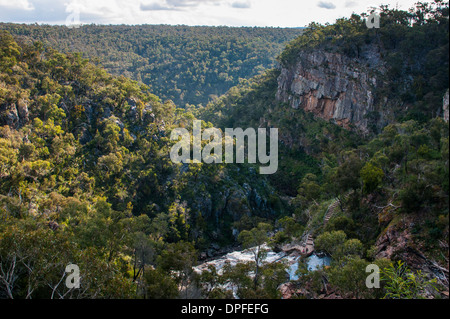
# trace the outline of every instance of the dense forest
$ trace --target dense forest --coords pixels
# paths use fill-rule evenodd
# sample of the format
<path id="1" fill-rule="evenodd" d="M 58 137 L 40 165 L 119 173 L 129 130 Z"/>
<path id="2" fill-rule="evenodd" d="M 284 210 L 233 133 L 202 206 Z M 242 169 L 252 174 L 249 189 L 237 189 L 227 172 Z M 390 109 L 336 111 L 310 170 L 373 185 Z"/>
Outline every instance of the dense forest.
<path id="1" fill-rule="evenodd" d="M 390 268 L 385 265 L 387 281 L 395 279 L 407 287 L 395 297 L 388 292 L 385 296 L 396 298 L 417 298 L 420 294 L 419 283 L 413 283 L 400 275 L 408 265 L 420 271 L 425 269 L 448 291 L 448 250 L 449 170 L 448 166 L 449 134 L 448 117 L 445 122 L 442 117 L 443 99 L 447 90 L 448 103 L 449 64 L 448 3 L 438 2 L 433 5 L 419 4 L 409 12 L 392 9 L 386 6 L 381 7 L 382 26 L 379 30 L 370 30 L 365 26 L 364 15 L 339 20 L 333 25 L 311 24 L 302 35 L 290 43 L 279 58 L 281 64 L 287 67 L 295 63 L 300 51 L 324 50 L 347 55 L 357 60 L 366 47 L 376 47 L 383 58 L 383 82 L 372 94 L 381 101 L 392 100 L 387 111 L 382 102 L 376 113 L 389 112 L 395 114 L 392 122 L 380 128 L 374 125 L 368 135 L 345 129 L 329 121 L 325 121 L 302 109 L 296 109 L 275 99 L 280 70 L 271 70 L 231 89 L 216 101 L 196 111 L 197 116 L 223 127 L 248 125 L 276 127 L 280 129 L 280 170 L 268 179 L 275 188 L 291 196 L 290 207 L 294 212 L 293 217 L 282 218 L 281 230 L 272 239 L 279 244 L 308 233 L 315 238 L 315 248 L 333 257 L 332 266 L 321 273 L 308 273 L 292 285 L 293 295 L 301 298 L 323 296 L 325 291 L 321 282 L 325 280 L 342 295 L 360 298 L 374 298 L 377 294 L 365 287 L 365 267 L 371 263 L 385 263 L 388 259 L 402 263 Z M 426 282 L 425 276 L 417 281 Z M 295 229 L 296 223 L 304 227 Z"/>
<path id="2" fill-rule="evenodd" d="M 142 276 L 144 267 L 156 266 L 155 270 L 147 269 L 145 275 L 156 282 L 167 280 L 172 297 L 181 279 L 169 277 L 172 271 L 186 270 L 197 261 L 194 249 L 206 250 L 212 242 L 216 245 L 226 245 L 234 241 L 231 225 L 247 215 L 273 218 L 281 212 L 275 191 L 251 167 L 193 164 L 174 165 L 170 160 L 170 129 L 181 126 L 192 127 L 193 115 L 175 106 L 171 101 L 163 103 L 146 86 L 123 77 L 115 77 L 76 54 L 66 55 L 44 47 L 38 42 L 20 47 L 8 33 L 2 31 L 1 38 L 1 199 L 1 245 L 2 267 L 23 258 L 10 275 L 1 277 L 4 296 L 12 297 L 49 296 L 60 292 L 52 290 L 60 280 L 61 266 L 71 261 L 89 264 L 87 271 L 93 276 L 97 272 L 90 267 L 104 267 L 110 271 L 101 271 L 104 276 L 89 284 L 79 297 L 133 297 L 137 292 L 132 283 Z M 16 282 L 16 277 L 23 278 L 25 282 Z M 48 244 L 48 252 L 40 250 Z M 173 257 L 178 264 L 172 264 Z"/>
<path id="3" fill-rule="evenodd" d="M 82 52 L 84 56 L 100 63 L 109 73 L 125 76 L 144 83 L 151 87 L 153 93 L 165 100 L 171 99 L 176 105 L 183 108 L 187 105 L 206 104 L 214 98 L 223 94 L 230 88 L 238 84 L 241 79 L 248 79 L 275 65 L 275 59 L 282 51 L 285 45 L 300 34 L 302 29 L 269 28 L 193 27 L 160 25 L 121 26 L 84 25 L 79 28 L 68 28 L 64 26 L 28 25 L 7 24 L 1 23 L 0 28 L 8 31 L 22 41 L 31 42 L 40 41 L 45 45 L 64 53 L 75 52 Z"/>
<path id="4" fill-rule="evenodd" d="M 408 12 L 381 6 L 383 27 L 375 30 L 365 27 L 365 14 L 344 18 L 331 25 L 312 24 L 279 55 L 277 69 L 271 57 L 299 30 L 137 26 L 87 26 L 73 31 L 60 27 L 2 24 L 0 34 L 0 298 L 318 298 L 448 298 L 449 218 L 449 125 L 442 117 L 442 99 L 448 88 L 448 4 L 438 0 L 435 4 L 419 4 Z M 369 130 L 365 135 L 281 102 L 276 99 L 280 69 L 298 63 L 299 51 L 318 50 L 333 51 L 357 60 L 368 45 L 379 48 L 386 77 L 374 92 L 375 100 L 393 102 L 377 104 Z M 171 131 L 179 126 L 192 130 L 194 119 L 202 119 L 202 129 L 214 127 L 277 127 L 280 133 L 279 172 L 269 176 L 259 175 L 257 164 L 175 164 L 170 161 Z M 316 253 L 332 258 L 329 266 L 308 272 L 306 256 L 299 258 L 296 280 L 286 279 L 287 264 L 263 262 L 269 250 L 281 251 L 285 245 L 297 244 L 304 238 L 314 238 Z M 226 266 L 219 272 L 213 266 L 199 274 L 192 268 L 236 248 L 255 248 L 253 261 Z M 82 289 L 72 289 L 62 284 L 67 264 L 78 264 L 82 276 Z M 380 290 L 366 288 L 367 265 L 379 265 L 382 281 Z M 193 80 L 198 74 L 216 74 L 222 66 L 232 81 L 212 82 L 205 76 L 210 89 Z M 174 92 L 174 88 L 200 93 L 187 109 Z M 390 123 L 381 124 L 375 119 L 390 106 Z M 164 39 L 174 45 L 156 47 L 145 43 Z M 154 28 L 161 38 L 150 32 L 145 42 L 143 31 Z M 63 39 L 70 34 L 73 38 L 73 49 Z M 193 65 L 202 70 L 195 74 L 187 69 Z M 106 58 L 101 50 L 114 47 Z M 81 51 L 95 61 L 91 62 L 80 53 L 68 51 Z M 208 95 L 219 95 L 228 92 L 211 100 Z M 103 59 L 102 66 L 94 58 Z"/>

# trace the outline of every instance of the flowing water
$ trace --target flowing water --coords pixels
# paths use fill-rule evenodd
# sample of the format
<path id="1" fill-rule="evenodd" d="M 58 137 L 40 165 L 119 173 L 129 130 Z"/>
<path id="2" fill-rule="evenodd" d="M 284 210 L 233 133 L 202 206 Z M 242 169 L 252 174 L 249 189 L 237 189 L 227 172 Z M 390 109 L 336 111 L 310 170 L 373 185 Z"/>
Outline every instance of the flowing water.
<path id="1" fill-rule="evenodd" d="M 194 267 L 194 271 L 200 273 L 208 268 L 209 265 L 213 265 L 217 270 L 219 275 L 222 274 L 224 265 L 229 262 L 232 267 L 239 263 L 244 263 L 254 261 L 253 248 L 241 251 L 235 251 L 221 257 Z M 297 280 L 298 276 L 294 273 L 298 270 L 298 261 L 300 257 L 289 255 L 283 252 L 276 253 L 276 252 L 270 250 L 268 246 L 264 245 L 260 248 L 269 250 L 265 259 L 264 258 L 264 263 L 270 263 L 278 261 L 286 261 L 289 266 L 287 271 L 291 280 Z M 320 257 L 314 254 L 306 259 L 308 270 L 313 271 L 318 268 L 316 267 L 329 266 L 331 261 L 329 257 Z"/>
<path id="2" fill-rule="evenodd" d="M 327 256 L 322 257 L 314 254 L 312 255 L 306 259 L 308 272 L 309 271 L 314 271 L 324 266 L 329 266 L 331 263 L 331 258 Z M 289 273 L 290 279 L 291 280 L 298 280 L 298 275 L 296 275 L 296 271 L 298 270 L 298 258 L 296 258 L 294 263 L 291 264 L 287 271 Z"/>

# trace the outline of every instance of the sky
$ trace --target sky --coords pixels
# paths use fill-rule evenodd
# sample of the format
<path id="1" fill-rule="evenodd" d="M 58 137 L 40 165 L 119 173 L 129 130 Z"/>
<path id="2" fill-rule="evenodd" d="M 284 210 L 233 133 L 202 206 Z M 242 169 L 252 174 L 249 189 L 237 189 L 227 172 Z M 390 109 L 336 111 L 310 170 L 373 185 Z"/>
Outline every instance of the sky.
<path id="1" fill-rule="evenodd" d="M 327 23 L 333 23 L 337 18 L 348 17 L 353 13 L 359 13 L 366 12 L 368 8 L 377 7 L 382 4 L 388 4 L 393 7 L 406 10 L 414 5 L 418 0 L 299 0 L 0 0 L 0 22 L 52 24 L 64 24 L 68 25 L 79 24 L 152 24 L 230 26 L 287 27 L 300 27 L 307 26 L 310 22 Z"/>

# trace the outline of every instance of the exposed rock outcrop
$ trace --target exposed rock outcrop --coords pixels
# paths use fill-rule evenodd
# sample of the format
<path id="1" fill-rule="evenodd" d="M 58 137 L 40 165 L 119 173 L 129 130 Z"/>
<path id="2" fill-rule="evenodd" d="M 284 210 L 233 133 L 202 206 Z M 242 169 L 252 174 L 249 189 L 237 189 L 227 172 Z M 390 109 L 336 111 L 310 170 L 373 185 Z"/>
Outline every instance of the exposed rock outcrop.
<path id="1" fill-rule="evenodd" d="M 367 50 L 362 59 L 352 59 L 342 54 L 326 52 L 320 50 L 300 52 L 297 63 L 291 66 L 282 68 L 278 81 L 277 100 L 288 103 L 294 108 L 300 108 L 321 118 L 334 121 L 341 126 L 348 128 L 353 125 L 364 132 L 368 131 L 368 114 L 374 110 L 374 99 L 373 92 L 377 85 L 377 79 L 374 71 L 383 71 L 382 63 L 377 52 L 373 50 Z"/>
<path id="2" fill-rule="evenodd" d="M 29 113 L 27 101 L 23 100 L 24 99 L 20 99 L 16 102 L 8 105 L 0 106 L 0 123 L 5 124 L 13 128 L 17 128 L 22 126 L 26 124 L 29 120 Z"/>
<path id="3" fill-rule="evenodd" d="M 19 121 L 19 117 L 16 105 L 14 104 L 7 106 L 3 116 L 2 117 L 2 122 L 10 127 L 15 128 L 18 126 Z"/>
<path id="4" fill-rule="evenodd" d="M 392 222 L 379 237 L 375 245 L 377 249 L 376 256 L 377 259 L 384 258 L 395 260 L 399 259 L 405 261 L 408 266 L 416 270 L 420 270 L 431 275 L 436 278 L 442 283 L 448 285 L 449 275 L 448 264 L 443 266 L 425 255 L 421 250 L 421 246 L 414 242 L 413 237 L 411 234 L 416 223 L 420 222 L 420 219 L 416 220 L 412 217 L 406 217 L 396 222 Z"/>
<path id="5" fill-rule="evenodd" d="M 397 226 L 389 226 L 386 230 L 378 239 L 376 243 L 377 249 L 377 254 L 376 256 L 378 259 L 383 258 L 391 259 L 395 257 L 399 254 L 406 251 L 412 244 L 411 236 L 408 229 L 401 229 Z"/>
<path id="6" fill-rule="evenodd" d="M 17 109 L 21 124 L 23 125 L 29 121 L 29 117 L 28 102 L 22 99 L 20 99 L 17 104 Z"/>

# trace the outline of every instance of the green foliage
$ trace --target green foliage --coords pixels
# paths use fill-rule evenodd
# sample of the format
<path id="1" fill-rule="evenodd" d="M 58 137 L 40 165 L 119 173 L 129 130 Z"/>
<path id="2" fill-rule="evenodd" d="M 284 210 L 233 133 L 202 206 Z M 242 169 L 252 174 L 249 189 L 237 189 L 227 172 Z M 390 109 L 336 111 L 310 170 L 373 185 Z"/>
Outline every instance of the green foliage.
<path id="1" fill-rule="evenodd" d="M 271 263 L 265 263 L 258 268 L 258 280 L 254 276 L 255 266 L 253 261 L 246 263 L 239 263 L 234 266 L 227 264 L 223 267 L 223 274 L 220 276 L 214 266 L 210 266 L 208 270 L 204 271 L 201 276 L 201 282 L 203 287 L 203 291 L 211 298 L 223 298 L 228 299 L 232 297 L 230 291 L 225 291 L 222 287 L 225 285 L 233 287 L 238 297 L 242 299 L 277 299 L 281 298 L 281 294 L 279 290 L 279 286 L 286 281 L 286 271 L 287 265 L 281 262 Z"/>
<path id="2" fill-rule="evenodd" d="M 337 264 L 345 263 L 345 259 L 349 257 L 356 257 L 361 258 L 364 254 L 364 245 L 360 240 L 356 239 L 347 239 L 347 235 L 341 230 L 337 231 L 325 232 L 318 236 L 315 241 L 315 248 L 319 251 L 325 252 L 332 257 Z"/>
<path id="3" fill-rule="evenodd" d="M 224 93 L 243 79 L 247 79 L 274 65 L 276 56 L 280 54 L 286 43 L 300 34 L 302 29 L 205 27 L 171 26 L 165 25 L 117 26 L 85 25 L 77 29 L 69 29 L 65 27 L 7 24 L 1 23 L 0 28 L 26 41 L 40 41 L 44 44 L 65 53 L 82 52 L 91 59 L 96 59 L 110 72 L 117 75 L 123 75 L 146 84 L 152 88 L 153 93 L 165 100 L 172 100 L 181 107 L 191 104 L 206 104 Z M 5 44 L 4 50 L 19 55 L 18 48 Z M 13 58 L 7 65 L 11 67 L 14 62 Z M 58 69 L 61 74 L 63 69 Z"/>
<path id="4" fill-rule="evenodd" d="M 364 163 L 360 159 L 356 154 L 352 153 L 347 157 L 344 152 L 344 162 L 338 167 L 336 176 L 337 180 L 336 182 L 339 192 L 350 190 L 356 190 L 360 188 L 360 172 Z"/>
<path id="5" fill-rule="evenodd" d="M 317 237 L 315 241 L 315 246 L 317 250 L 321 251 L 321 250 L 326 252 L 332 256 L 337 254 L 344 243 L 345 243 L 347 236 L 343 231 L 334 231 L 332 232 L 326 232 Z"/>
<path id="6" fill-rule="evenodd" d="M 312 115 L 301 110 L 296 110 L 287 105 L 281 104 L 276 100 L 278 70 L 269 70 L 264 73 L 247 81 L 243 81 L 237 86 L 230 89 L 225 95 L 210 103 L 206 107 L 196 110 L 196 115 L 204 120 L 213 122 L 215 126 L 223 129 L 229 127 L 251 127 L 255 128 L 268 126 L 277 127 L 283 133 L 280 137 L 282 142 L 279 146 L 279 167 L 277 173 L 270 176 L 271 183 L 279 190 L 291 196 L 296 196 L 298 192 L 299 182 L 307 174 L 313 174 L 320 180 L 319 162 L 315 155 L 322 152 L 334 153 L 344 144 L 354 144 L 353 134 L 325 121 L 316 118 Z M 322 138 L 325 134 L 329 138 Z"/>
<path id="7" fill-rule="evenodd" d="M 366 285 L 366 278 L 370 274 L 366 272 L 366 268 L 370 263 L 358 257 L 351 257 L 346 259 L 342 266 L 330 268 L 327 272 L 330 284 L 338 289 L 344 297 L 351 298 L 351 297 L 358 298 L 370 299 L 377 298 L 382 298 L 383 294 L 383 287 L 369 289 Z M 376 262 L 379 267 L 386 264 L 386 260 L 380 260 Z"/>
<path id="8" fill-rule="evenodd" d="M 317 181 L 317 177 L 313 174 L 309 173 L 310 174 L 306 174 L 301 183 L 299 187 L 298 192 L 300 199 L 303 203 L 304 206 L 308 206 L 312 201 L 320 197 L 320 186 Z"/>
<path id="9" fill-rule="evenodd" d="M 266 258 L 268 250 L 262 247 L 261 246 L 268 242 L 269 238 L 268 232 L 272 229 L 271 225 L 264 223 L 259 223 L 257 227 L 250 230 L 245 230 L 240 233 L 238 237 L 238 241 L 242 243 L 243 247 L 251 250 L 254 256 L 254 264 L 255 274 L 254 276 L 255 288 L 257 287 L 260 275 L 260 268 L 263 261 Z"/>
<path id="10" fill-rule="evenodd" d="M 365 192 L 369 193 L 372 192 L 377 189 L 377 188 L 381 183 L 384 176 L 384 173 L 382 169 L 376 166 L 371 163 L 366 163 L 364 167 L 361 170 L 360 174 L 364 184 L 364 188 Z"/>
<path id="11" fill-rule="evenodd" d="M 278 223 L 282 230 L 282 231 L 278 232 L 277 235 L 281 233 L 282 233 L 289 238 L 296 237 L 300 237 L 303 232 L 304 229 L 301 224 L 297 222 L 294 218 L 286 216 L 278 220 Z"/>
<path id="12" fill-rule="evenodd" d="M 355 235 L 356 226 L 354 220 L 346 216 L 337 216 L 339 217 L 332 218 L 328 223 L 325 228 L 326 233 L 327 232 L 336 231 L 342 231 L 346 233 L 350 238 L 355 238 L 356 234 Z"/>
<path id="13" fill-rule="evenodd" d="M 395 265 L 392 263 L 387 267 L 380 271 L 382 280 L 385 281 L 385 287 L 386 293 L 383 299 L 426 299 L 424 293 L 427 291 L 431 292 L 436 289 L 436 279 L 428 279 L 426 275 L 419 271 L 415 273 L 410 270 L 403 261 L 398 261 Z"/>
<path id="14" fill-rule="evenodd" d="M 358 15 L 354 14 L 349 18 L 338 19 L 335 23 L 323 25 L 313 22 L 307 27 L 301 35 L 289 43 L 278 59 L 283 66 L 288 67 L 298 63 L 299 56 L 298 52 L 318 50 L 342 54 L 354 59 L 365 60 L 374 46 L 378 48 L 387 72 L 382 72 L 383 81 L 373 93 L 381 100 L 386 98 L 398 101 L 398 105 L 409 104 L 408 110 L 402 107 L 390 107 L 387 111 L 395 113 L 395 117 L 405 121 L 413 120 L 422 124 L 435 116 L 436 106 L 442 104 L 442 97 L 448 88 L 449 74 L 448 69 L 449 57 L 448 53 L 449 45 L 448 39 L 449 15 L 448 2 L 439 0 L 425 3 L 417 3 L 414 8 L 407 11 L 392 8 L 388 5 L 383 5 L 379 7 L 381 26 L 377 29 L 368 29 L 365 22 L 372 11 Z M 372 73 L 377 73 L 381 71 L 378 66 L 372 69 Z M 366 64 L 370 65 L 373 61 L 368 59 Z"/>
<path id="15" fill-rule="evenodd" d="M 286 66 L 296 62 L 298 50 L 326 50 L 363 60 L 366 48 L 376 45 L 386 69 L 384 81 L 374 94 L 376 100 L 398 101 L 384 120 L 392 123 L 364 137 L 276 101 L 278 70 L 261 71 L 272 64 L 274 54 L 299 30 L 167 27 L 161 26 L 87 26 L 73 31 L 61 27 L 0 24 L 22 39 L 18 43 L 6 32 L 0 30 L 0 263 L 3 269 L 13 269 L 13 275 L 0 274 L 0 298 L 166 298 L 187 297 L 232 298 L 224 286 L 234 287 L 239 298 L 280 298 L 279 286 L 286 281 L 285 264 L 265 264 L 266 244 L 281 244 L 308 231 L 314 235 L 316 249 L 330 254 L 334 260 L 329 268 L 307 275 L 302 263 L 300 281 L 319 294 L 326 281 L 344 296 L 360 298 L 379 298 L 381 292 L 390 298 L 420 298 L 430 282 L 421 274 L 413 274 L 403 266 L 383 266 L 387 290 L 369 291 L 364 287 L 366 256 L 375 259 L 377 239 L 386 226 L 408 234 L 427 256 L 442 262 L 449 255 L 440 243 L 448 240 L 449 175 L 448 164 L 449 137 L 448 124 L 435 116 L 448 82 L 448 5 L 438 1 L 434 4 L 420 4 L 409 12 L 382 7 L 382 29 L 369 31 L 364 24 L 365 15 L 356 15 L 327 26 L 313 24 L 283 52 L 279 60 Z M 175 165 L 169 160 L 170 134 L 175 127 L 191 128 L 196 116 L 203 120 L 203 127 L 279 127 L 280 133 L 279 172 L 268 178 L 256 175 L 252 165 Z M 254 254 L 254 262 L 224 267 L 222 275 L 212 269 L 198 277 L 192 268 L 197 262 L 197 249 L 208 250 L 212 242 L 222 245 L 236 244 L 235 229 L 240 233 L 237 240 Z M 114 77 L 76 53 L 62 54 L 48 47 L 51 43 L 66 52 L 68 32 L 76 50 L 87 51 L 88 56 L 105 55 L 105 67 L 126 76 Z M 83 290 L 69 291 L 60 283 L 67 263 L 79 264 L 83 278 Z M 182 104 L 211 102 L 205 107 L 179 109 L 173 101 L 162 102 L 153 92 Z M 329 207 L 333 215 L 324 228 L 324 216 Z M 85 47 L 81 38 L 91 39 L 96 45 Z M 276 226 L 277 233 L 271 238 L 272 224 Z M 32 43 L 28 39 L 42 39 L 44 43 Z M 117 49 L 109 50 L 114 37 Z M 104 31 L 101 40 L 96 30 Z"/>
<path id="16" fill-rule="evenodd" d="M 63 233 L 54 231 L 40 221 L 10 219 L 1 227 L 0 240 L 0 258 L 2 270 L 1 293 L 3 298 L 30 298 L 34 297 L 47 298 L 63 298 L 63 296 L 74 298 L 129 298 L 133 295 L 134 285 L 124 274 L 117 263 L 113 264 L 108 262 L 102 255 L 100 250 L 92 247 L 81 251 L 67 232 Z M 65 267 L 71 263 L 76 263 L 80 268 L 81 283 L 82 289 L 78 290 L 70 290 L 60 283 L 65 274 Z"/>
<path id="17" fill-rule="evenodd" d="M 243 244 L 244 248 L 248 248 L 256 246 L 259 246 L 267 242 L 268 238 L 268 233 L 272 228 L 272 226 L 268 224 L 264 223 L 259 223 L 257 227 L 252 229 L 253 230 L 245 230 L 240 233 L 238 239 Z"/>
<path id="18" fill-rule="evenodd" d="M 0 43 L 0 71 L 8 73 L 12 73 L 11 68 L 16 65 L 17 61 L 21 53 L 21 49 L 14 40 L 14 38 L 7 32 L 3 30 L 0 30 L 0 37 L 2 40 Z"/>
<path id="19" fill-rule="evenodd" d="M 177 108 L 173 102 L 162 103 L 147 86 L 123 77 L 114 77 L 76 54 L 65 55 L 36 43 L 18 45 L 8 33 L 0 32 L 0 58 L 10 70 L 0 70 L 0 220 L 0 262 L 6 267 L 26 253 L 27 257 L 11 278 L 16 281 L 0 285 L 0 298 L 32 298 L 37 297 L 122 298 L 143 297 L 160 298 L 197 296 L 196 276 L 192 269 L 197 261 L 197 248 L 207 249 L 212 241 L 235 243 L 231 225 L 242 217 L 242 208 L 255 216 L 272 214 L 272 207 L 265 203 L 277 203 L 277 195 L 269 185 L 248 170 L 245 174 L 236 167 L 221 165 L 188 165 L 186 169 L 172 163 L 168 154 L 173 143 L 168 138 L 172 129 L 179 126 L 191 128 L 194 117 L 190 112 Z M 83 290 L 78 294 L 74 291 L 52 290 L 64 274 L 64 268 L 69 262 L 78 263 L 83 276 Z M 16 229 L 34 223 L 29 238 Z M 249 199 L 256 194 L 260 200 L 258 205 Z M 58 256 L 59 251 L 67 251 L 67 255 Z M 216 212 L 221 212 L 220 220 L 216 219 Z M 36 264 L 35 268 L 28 269 L 29 264 Z"/>
<path id="20" fill-rule="evenodd" d="M 144 298 L 149 299 L 174 299 L 178 297 L 179 293 L 176 281 L 169 275 L 165 272 L 159 269 L 152 269 L 150 268 L 145 271 L 143 276 L 145 284 Z"/>

